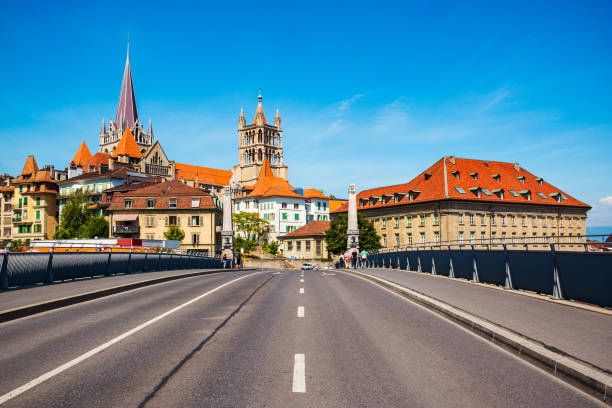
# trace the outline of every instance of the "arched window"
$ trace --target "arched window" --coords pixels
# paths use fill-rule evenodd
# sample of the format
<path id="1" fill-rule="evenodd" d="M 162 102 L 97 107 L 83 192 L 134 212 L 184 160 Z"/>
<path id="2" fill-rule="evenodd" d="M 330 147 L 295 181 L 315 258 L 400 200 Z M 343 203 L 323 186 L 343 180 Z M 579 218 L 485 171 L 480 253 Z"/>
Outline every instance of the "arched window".
<path id="1" fill-rule="evenodd" d="M 261 149 L 259 149 L 258 154 L 258 160 L 260 163 L 263 159 L 263 154 Z"/>
<path id="2" fill-rule="evenodd" d="M 262 143 L 262 133 L 261 128 L 258 132 L 258 143 Z"/>

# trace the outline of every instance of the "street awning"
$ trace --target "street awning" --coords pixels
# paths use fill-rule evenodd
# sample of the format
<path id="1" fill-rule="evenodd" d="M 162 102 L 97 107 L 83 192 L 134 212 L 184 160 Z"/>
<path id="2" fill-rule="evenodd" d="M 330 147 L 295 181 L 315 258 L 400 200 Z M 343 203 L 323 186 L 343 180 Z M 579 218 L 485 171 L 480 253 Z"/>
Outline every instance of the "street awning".
<path id="1" fill-rule="evenodd" d="M 113 221 L 134 221 L 138 219 L 138 214 L 117 214 L 112 217 Z"/>

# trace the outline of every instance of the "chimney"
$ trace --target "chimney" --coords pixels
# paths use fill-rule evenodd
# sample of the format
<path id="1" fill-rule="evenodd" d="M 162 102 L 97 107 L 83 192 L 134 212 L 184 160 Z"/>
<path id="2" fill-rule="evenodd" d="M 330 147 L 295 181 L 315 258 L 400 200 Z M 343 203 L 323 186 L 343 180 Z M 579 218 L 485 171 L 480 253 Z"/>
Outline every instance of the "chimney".
<path id="1" fill-rule="evenodd" d="M 514 163 L 513 166 L 515 170 L 515 171 L 520 172 L 520 168 L 519 163 Z"/>
<path id="2" fill-rule="evenodd" d="M 455 165 L 455 156 L 449 156 L 448 158 L 450 163 L 453 165 Z"/>

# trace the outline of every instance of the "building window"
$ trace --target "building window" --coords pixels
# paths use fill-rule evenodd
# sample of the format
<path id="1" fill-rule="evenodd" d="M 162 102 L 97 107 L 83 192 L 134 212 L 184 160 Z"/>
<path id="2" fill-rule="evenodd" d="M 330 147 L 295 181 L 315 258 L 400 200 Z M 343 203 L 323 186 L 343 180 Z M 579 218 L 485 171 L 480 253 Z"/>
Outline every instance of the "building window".
<path id="1" fill-rule="evenodd" d="M 311 241 L 309 240 L 305 240 L 305 251 L 309 252 L 311 249 Z"/>
<path id="2" fill-rule="evenodd" d="M 37 197 L 36 200 L 36 205 L 39 206 L 40 206 L 40 197 Z"/>
<path id="3" fill-rule="evenodd" d="M 484 243 L 486 239 L 486 234 L 483 230 L 481 233 L 481 242 Z"/>
<path id="4" fill-rule="evenodd" d="M 386 221 L 387 221 L 386 219 L 382 219 L 382 229 L 386 229 Z"/>
<path id="5" fill-rule="evenodd" d="M 293 243 L 292 241 L 288 241 L 287 244 L 287 249 L 288 251 L 292 251 L 293 249 Z"/>
<path id="6" fill-rule="evenodd" d="M 501 215 L 501 224 L 503 225 L 507 224 L 505 222 L 506 217 L 505 215 Z"/>
<path id="7" fill-rule="evenodd" d="M 155 200 L 153 199 L 147 199 L 147 208 L 154 208 L 155 204 Z"/>
<path id="8" fill-rule="evenodd" d="M 473 225 L 474 225 L 475 221 L 474 214 L 470 213 L 469 216 L 470 224 Z"/>
<path id="9" fill-rule="evenodd" d="M 424 215 L 420 215 L 420 226 L 424 226 L 425 224 L 425 217 Z"/>
<path id="10" fill-rule="evenodd" d="M 283 209 L 286 209 L 287 207 L 287 203 L 283 202 L 281 205 L 282 210 Z"/>
<path id="11" fill-rule="evenodd" d="M 506 243 L 506 232 L 502 232 L 502 243 Z"/>
<path id="12" fill-rule="evenodd" d="M 396 217 L 394 219 L 394 226 L 395 228 L 399 228 L 399 219 L 400 218 Z"/>
<path id="13" fill-rule="evenodd" d="M 301 250 L 301 242 L 302 241 L 298 240 L 296 242 L 296 251 L 300 252 Z"/>
<path id="14" fill-rule="evenodd" d="M 383 234 L 382 237 L 382 243 L 383 247 L 386 247 L 387 245 L 387 239 L 386 234 Z"/>
<path id="15" fill-rule="evenodd" d="M 412 245 L 412 234 L 410 233 L 408 233 L 408 245 Z"/>
<path id="16" fill-rule="evenodd" d="M 198 216 L 191 216 L 191 225 L 194 226 L 200 226 L 200 217 Z"/>
<path id="17" fill-rule="evenodd" d="M 146 225 L 147 227 L 151 227 L 154 226 L 154 221 L 155 217 L 153 216 L 147 216 L 146 219 Z"/>
<path id="18" fill-rule="evenodd" d="M 536 224 L 536 217 L 534 216 L 530 217 L 532 218 L 532 226 L 534 226 L 535 228 Z"/>
<path id="19" fill-rule="evenodd" d="M 294 219 L 295 221 L 299 221 L 299 213 L 295 213 L 294 215 Z"/>
<path id="20" fill-rule="evenodd" d="M 440 240 L 439 232 L 437 231 L 435 231 L 434 234 L 434 239 L 436 244 L 439 244 Z"/>
<path id="21" fill-rule="evenodd" d="M 294 210 L 298 210 L 299 209 L 299 205 L 298 203 L 294 203 L 293 208 L 294 206 Z"/>
<path id="22" fill-rule="evenodd" d="M 40 211 L 38 210 L 36 210 L 35 215 L 36 220 L 39 220 L 40 218 Z"/>
<path id="23" fill-rule="evenodd" d="M 195 233 L 193 234 L 192 235 L 192 244 L 194 245 L 198 245 L 200 242 L 199 238 L 199 234 Z"/>
<path id="24" fill-rule="evenodd" d="M 522 217 L 522 226 L 525 226 L 526 224 L 526 216 L 522 216 L 521 219 Z"/>
<path id="25" fill-rule="evenodd" d="M 438 213 L 434 213 L 434 225 L 438 225 L 439 223 L 439 215 Z"/>
<path id="26" fill-rule="evenodd" d="M 412 216 L 408 216 L 407 219 L 407 226 L 408 228 L 412 227 Z"/>
<path id="27" fill-rule="evenodd" d="M 133 204 L 132 200 L 124 200 L 124 209 L 130 209 L 132 208 L 132 204 Z"/>
<path id="28" fill-rule="evenodd" d="M 463 224 L 463 214 L 459 213 L 461 214 L 458 214 L 458 222 L 459 224 Z"/>
<path id="29" fill-rule="evenodd" d="M 175 216 L 170 216 L 168 217 L 169 225 L 178 225 L 180 224 L 179 217 Z"/>
<path id="30" fill-rule="evenodd" d="M 169 202 L 169 208 L 177 208 L 177 199 L 170 199 Z"/>
<path id="31" fill-rule="evenodd" d="M 400 243 L 400 237 L 398 233 L 396 233 L 395 236 L 395 246 L 398 247 L 399 247 Z"/>
<path id="32" fill-rule="evenodd" d="M 495 215 L 491 215 L 490 217 L 491 221 L 491 225 L 495 225 Z"/>
<path id="33" fill-rule="evenodd" d="M 28 204 L 28 197 L 24 197 L 23 202 L 24 206 L 27 206 Z"/>
<path id="34" fill-rule="evenodd" d="M 199 208 L 200 206 L 200 199 L 198 198 L 192 198 L 191 205 L 192 208 Z"/>
<path id="35" fill-rule="evenodd" d="M 288 216 L 288 214 L 286 213 L 282 213 L 282 220 L 287 220 Z"/>
<path id="36" fill-rule="evenodd" d="M 485 225 L 485 218 L 486 218 L 484 214 L 481 214 L 480 217 L 481 221 L 481 225 Z"/>
<path id="37" fill-rule="evenodd" d="M 425 242 L 425 233 L 420 233 L 420 236 L 421 244 L 424 244 Z"/>
<path id="38" fill-rule="evenodd" d="M 321 256 L 322 254 L 322 247 L 321 240 L 317 240 L 315 241 L 316 247 L 316 256 Z"/>
<path id="39" fill-rule="evenodd" d="M 240 202 L 236 202 L 236 211 L 239 212 L 240 210 Z"/>
<path id="40" fill-rule="evenodd" d="M 515 243 L 516 233 L 514 232 L 512 232 L 512 238 L 511 243 L 513 244 Z"/>
<path id="41" fill-rule="evenodd" d="M 461 230 L 459 233 L 459 244 L 462 244 L 463 242 L 463 233 Z"/>

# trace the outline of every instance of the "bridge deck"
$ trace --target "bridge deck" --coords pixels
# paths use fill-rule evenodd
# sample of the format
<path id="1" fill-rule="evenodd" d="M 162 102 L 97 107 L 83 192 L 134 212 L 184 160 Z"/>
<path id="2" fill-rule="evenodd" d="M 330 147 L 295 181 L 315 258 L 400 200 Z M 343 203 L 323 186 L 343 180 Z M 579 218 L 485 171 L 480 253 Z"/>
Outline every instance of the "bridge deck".
<path id="1" fill-rule="evenodd" d="M 374 275 L 412 289 L 466 311 L 550 346 L 554 347 L 572 356 L 605 370 L 612 371 L 612 315 L 602 308 L 602 313 L 533 297 L 525 296 L 515 292 L 470 283 L 464 280 L 437 277 L 429 274 L 399 270 L 375 268 L 360 271 Z"/>

